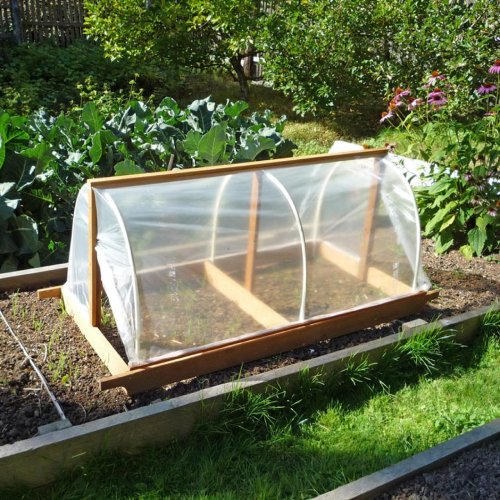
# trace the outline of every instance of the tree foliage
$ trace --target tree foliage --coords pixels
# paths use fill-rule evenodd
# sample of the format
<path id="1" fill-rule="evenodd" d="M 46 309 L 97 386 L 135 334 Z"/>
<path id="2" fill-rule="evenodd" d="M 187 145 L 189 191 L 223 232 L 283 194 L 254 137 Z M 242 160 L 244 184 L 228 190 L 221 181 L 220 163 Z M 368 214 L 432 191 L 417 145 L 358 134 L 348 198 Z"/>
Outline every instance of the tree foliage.
<path id="1" fill-rule="evenodd" d="M 381 98 L 402 83 L 413 85 L 420 81 L 429 68 L 437 69 L 453 78 L 467 79 L 470 83 L 495 56 L 498 19 L 495 2 L 488 0 L 469 2 L 454 0 L 446 3 L 438 0 L 402 0 L 398 2 L 387 0 L 287 0 L 275 3 L 274 12 L 267 17 L 265 29 L 261 31 L 261 45 L 266 56 L 265 76 L 276 88 L 292 96 L 299 111 L 327 112 L 365 103 L 378 106 Z"/>
<path id="2" fill-rule="evenodd" d="M 110 57 L 135 61 L 142 61 L 146 58 L 176 68 L 182 67 L 193 68 L 219 67 L 229 69 L 238 80 L 244 97 L 248 96 L 248 80 L 251 76 L 245 73 L 241 63 L 244 58 L 255 53 L 254 37 L 260 23 L 261 13 L 259 0 L 176 0 L 156 0 L 148 2 L 141 0 L 85 0 L 85 6 L 87 11 L 86 26 L 86 33 L 101 43 Z"/>

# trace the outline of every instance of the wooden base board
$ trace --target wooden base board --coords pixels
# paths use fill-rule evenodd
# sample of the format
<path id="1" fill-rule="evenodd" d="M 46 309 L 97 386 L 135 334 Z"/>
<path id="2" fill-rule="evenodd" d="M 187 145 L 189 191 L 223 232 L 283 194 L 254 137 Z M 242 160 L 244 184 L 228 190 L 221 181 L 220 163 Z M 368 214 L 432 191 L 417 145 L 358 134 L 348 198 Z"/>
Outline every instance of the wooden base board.
<path id="1" fill-rule="evenodd" d="M 418 312 L 426 303 L 438 295 L 438 291 L 418 292 L 394 299 L 388 299 L 369 306 L 358 308 L 331 316 L 284 328 L 231 344 L 174 359 L 156 363 L 100 379 L 100 386 L 102 390 L 118 387 L 124 387 L 128 394 L 134 394 L 166 384 L 237 365 L 281 352 L 345 334 L 411 314 Z"/>
<path id="2" fill-rule="evenodd" d="M 371 266 L 366 269 L 364 274 L 366 283 L 379 290 L 386 295 L 391 296 L 412 293 L 412 288 L 408 285 L 394 278 L 388 274 L 375 267 Z M 353 276 L 358 277 L 360 266 L 360 260 L 326 242 L 320 242 L 319 247 L 320 255 L 326 260 Z"/>
<path id="3" fill-rule="evenodd" d="M 102 333 L 99 328 L 91 325 L 88 320 L 77 308 L 72 305 L 72 301 L 68 294 L 64 294 L 64 289 L 62 289 L 63 298 L 67 311 L 73 318 L 82 333 L 108 369 L 113 375 L 122 374 L 130 370 L 129 366 L 118 353 Z"/>
<path id="4" fill-rule="evenodd" d="M 229 300 L 233 302 L 242 310 L 265 328 L 271 328 L 286 325 L 289 321 L 264 303 L 249 291 L 213 264 L 209 262 L 205 262 L 205 273 L 207 280 L 218 292 L 222 294 Z"/>
<path id="5" fill-rule="evenodd" d="M 67 278 L 67 264 L 60 264 L 56 265 L 48 266 L 21 271 L 0 274 L 0 291 L 15 290 L 31 290 L 43 286 L 56 285 L 64 283 Z"/>
<path id="6" fill-rule="evenodd" d="M 37 298 L 39 299 L 56 298 L 61 298 L 62 294 L 61 290 L 62 286 L 53 286 L 55 287 L 50 287 L 39 289 L 37 291 Z"/>

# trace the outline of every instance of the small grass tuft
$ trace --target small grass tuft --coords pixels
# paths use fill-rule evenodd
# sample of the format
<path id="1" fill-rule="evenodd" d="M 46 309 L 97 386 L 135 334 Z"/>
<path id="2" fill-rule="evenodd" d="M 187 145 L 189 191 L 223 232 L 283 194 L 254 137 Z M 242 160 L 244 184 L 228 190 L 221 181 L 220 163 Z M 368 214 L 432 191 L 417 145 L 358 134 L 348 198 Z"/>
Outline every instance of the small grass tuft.
<path id="1" fill-rule="evenodd" d="M 397 347 L 397 351 L 401 356 L 401 362 L 412 365 L 417 369 L 423 368 L 428 375 L 432 374 L 450 362 L 446 359 L 460 346 L 455 340 L 453 331 L 444 329 L 439 325 L 435 323 L 407 340 L 399 343 Z"/>
<path id="2" fill-rule="evenodd" d="M 484 315 L 481 327 L 481 331 L 482 335 L 489 339 L 491 339 L 496 343 L 500 343 L 500 310 L 496 309 L 491 309 Z"/>

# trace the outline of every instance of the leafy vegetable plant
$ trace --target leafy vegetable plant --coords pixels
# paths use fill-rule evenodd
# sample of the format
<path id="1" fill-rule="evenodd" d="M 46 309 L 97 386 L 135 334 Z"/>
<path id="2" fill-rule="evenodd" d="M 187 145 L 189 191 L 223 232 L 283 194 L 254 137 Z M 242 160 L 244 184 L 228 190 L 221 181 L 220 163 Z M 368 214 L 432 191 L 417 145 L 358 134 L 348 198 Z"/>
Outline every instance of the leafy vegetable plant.
<path id="1" fill-rule="evenodd" d="M 13 116 L 0 109 L 0 273 L 66 259 L 71 228 L 73 208 L 78 191 L 86 179 L 100 176 L 119 175 L 166 170 L 173 167 L 184 168 L 266 159 L 273 157 L 291 155 L 294 144 L 282 137 L 285 117 L 272 124 L 270 113 L 243 115 L 249 105 L 244 102 L 228 102 L 224 105 L 218 105 L 209 98 L 197 100 L 182 110 L 172 98 L 166 98 L 154 109 L 139 101 L 131 100 L 125 108 L 110 116 L 105 116 L 92 101 L 83 106 L 80 116 L 75 118 L 62 114 L 55 118 L 42 109 L 27 117 Z"/>

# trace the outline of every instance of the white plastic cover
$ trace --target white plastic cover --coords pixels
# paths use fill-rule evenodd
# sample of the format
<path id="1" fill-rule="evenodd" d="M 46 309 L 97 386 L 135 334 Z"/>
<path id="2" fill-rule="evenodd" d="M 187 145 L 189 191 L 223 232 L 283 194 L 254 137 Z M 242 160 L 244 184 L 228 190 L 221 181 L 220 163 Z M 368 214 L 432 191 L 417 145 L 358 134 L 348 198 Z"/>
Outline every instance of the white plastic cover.
<path id="1" fill-rule="evenodd" d="M 403 293 L 401 283 L 410 291 L 428 289 L 429 283 L 420 266 L 420 227 L 413 193 L 401 173 L 388 157 L 376 158 L 363 157 L 351 160 L 329 160 L 316 164 L 294 164 L 286 167 L 236 171 L 230 174 L 206 174 L 201 171 L 199 177 L 124 187 L 95 188 L 98 229 L 96 250 L 104 289 L 109 300 L 130 364 L 139 364 L 161 357 L 169 357 L 249 335 L 256 335 L 271 328 L 233 303 L 230 293 L 226 296 L 211 285 L 205 271 L 204 262 L 209 262 L 244 287 L 252 201 L 257 177 L 259 186 L 258 225 L 252 294 L 278 314 L 283 321 L 272 328 L 344 310 Z M 88 315 L 88 222 L 87 189 L 85 185 L 76 203 L 67 283 L 65 289 L 84 313 Z M 359 274 L 364 250 L 369 273 Z M 379 287 L 373 278 L 384 275 L 384 286 Z M 370 200 L 375 201 L 374 210 L 369 210 Z"/>

